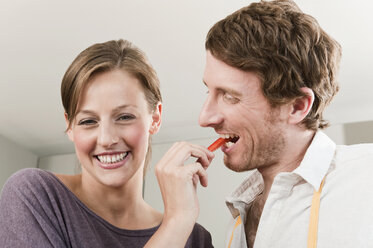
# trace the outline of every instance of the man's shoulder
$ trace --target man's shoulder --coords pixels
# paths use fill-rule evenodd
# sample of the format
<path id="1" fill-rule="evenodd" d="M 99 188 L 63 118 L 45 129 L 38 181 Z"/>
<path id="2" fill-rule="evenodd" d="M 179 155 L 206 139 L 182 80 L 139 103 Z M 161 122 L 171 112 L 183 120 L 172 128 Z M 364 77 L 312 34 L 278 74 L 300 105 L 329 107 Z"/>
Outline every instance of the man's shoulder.
<path id="1" fill-rule="evenodd" d="M 337 147 L 336 156 L 336 162 L 343 163 L 352 163 L 356 162 L 365 163 L 373 163 L 373 143 L 367 143 L 363 144 L 345 145 L 339 146 Z"/>
<path id="2" fill-rule="evenodd" d="M 373 175 L 373 144 L 367 144 L 343 145 L 337 146 L 336 152 L 332 164 L 331 170 L 328 176 L 335 177 L 343 177 L 351 181 L 355 181 L 364 184 L 369 184 L 373 186 L 373 182 L 369 177 L 367 181 L 362 179 L 366 177 L 364 175 Z"/>

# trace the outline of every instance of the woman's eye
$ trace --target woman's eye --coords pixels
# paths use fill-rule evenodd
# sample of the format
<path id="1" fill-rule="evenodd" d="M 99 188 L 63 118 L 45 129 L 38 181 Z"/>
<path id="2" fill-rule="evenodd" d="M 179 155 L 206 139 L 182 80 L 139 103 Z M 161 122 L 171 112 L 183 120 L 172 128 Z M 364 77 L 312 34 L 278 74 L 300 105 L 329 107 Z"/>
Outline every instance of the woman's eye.
<path id="1" fill-rule="evenodd" d="M 123 121 L 127 120 L 131 120 L 135 118 L 133 115 L 120 115 L 122 116 L 118 117 L 118 120 L 125 120 Z"/>
<path id="2" fill-rule="evenodd" d="M 97 123 L 95 120 L 87 119 L 85 120 L 83 120 L 79 121 L 78 125 L 93 125 Z"/>

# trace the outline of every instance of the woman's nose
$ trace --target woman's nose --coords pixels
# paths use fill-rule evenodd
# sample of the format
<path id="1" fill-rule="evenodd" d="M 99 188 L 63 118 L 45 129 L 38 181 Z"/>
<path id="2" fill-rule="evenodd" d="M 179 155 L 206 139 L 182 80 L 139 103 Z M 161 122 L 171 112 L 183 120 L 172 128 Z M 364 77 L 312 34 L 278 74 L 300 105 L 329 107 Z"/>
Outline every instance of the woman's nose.
<path id="1" fill-rule="evenodd" d="M 99 131 L 98 144 L 104 147 L 110 147 L 119 142 L 119 137 L 116 133 L 115 127 L 112 126 L 112 125 L 105 123 L 101 123 Z"/>

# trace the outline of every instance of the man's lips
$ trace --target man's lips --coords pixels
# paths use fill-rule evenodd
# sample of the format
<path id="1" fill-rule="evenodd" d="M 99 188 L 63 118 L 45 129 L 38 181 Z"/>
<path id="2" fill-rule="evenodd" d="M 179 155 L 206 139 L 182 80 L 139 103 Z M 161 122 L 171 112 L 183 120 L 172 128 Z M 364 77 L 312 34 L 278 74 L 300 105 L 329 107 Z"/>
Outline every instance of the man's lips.
<path id="1" fill-rule="evenodd" d="M 220 137 L 225 139 L 227 141 L 222 144 L 222 151 L 225 153 L 229 151 L 232 146 L 236 143 L 237 143 L 240 138 L 238 135 L 230 133 L 225 133 L 227 134 L 220 134 Z"/>
<path id="2" fill-rule="evenodd" d="M 220 138 L 219 138 L 212 143 L 208 148 L 208 150 L 213 151 L 217 150 L 220 147 L 224 145 L 227 146 L 231 146 L 232 144 L 237 142 L 239 138 L 239 136 L 232 134 L 220 134 Z"/>
<path id="3" fill-rule="evenodd" d="M 232 145 L 238 141 L 240 137 L 238 135 L 234 134 L 220 134 L 220 137 L 225 139 L 226 141 L 225 145 L 227 146 L 231 146 Z"/>

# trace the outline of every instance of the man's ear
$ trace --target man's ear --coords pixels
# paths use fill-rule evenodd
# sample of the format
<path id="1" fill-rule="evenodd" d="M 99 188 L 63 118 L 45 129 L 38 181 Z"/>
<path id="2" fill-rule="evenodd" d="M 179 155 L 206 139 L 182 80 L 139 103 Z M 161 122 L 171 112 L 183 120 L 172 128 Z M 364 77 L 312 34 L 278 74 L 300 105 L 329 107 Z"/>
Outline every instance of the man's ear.
<path id="1" fill-rule="evenodd" d="M 302 87 L 300 90 L 304 92 L 305 94 L 306 95 L 295 99 L 291 104 L 291 112 L 289 116 L 289 123 L 292 124 L 297 124 L 301 123 L 311 110 L 314 100 L 314 94 L 312 90 L 310 88 L 306 87 Z"/>
<path id="2" fill-rule="evenodd" d="M 67 113 L 65 111 L 64 115 L 67 129 L 66 128 L 66 132 L 69 138 L 72 142 L 74 142 L 73 133 L 71 129 L 71 127 L 69 127 L 69 122 L 70 124 Z"/>
<path id="3" fill-rule="evenodd" d="M 152 122 L 149 131 L 150 134 L 154 134 L 158 132 L 160 128 L 161 124 L 162 105 L 162 104 L 163 103 L 159 102 L 158 103 L 155 109 L 152 114 Z"/>

